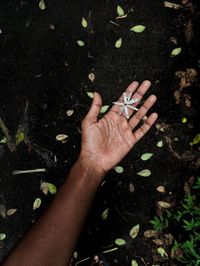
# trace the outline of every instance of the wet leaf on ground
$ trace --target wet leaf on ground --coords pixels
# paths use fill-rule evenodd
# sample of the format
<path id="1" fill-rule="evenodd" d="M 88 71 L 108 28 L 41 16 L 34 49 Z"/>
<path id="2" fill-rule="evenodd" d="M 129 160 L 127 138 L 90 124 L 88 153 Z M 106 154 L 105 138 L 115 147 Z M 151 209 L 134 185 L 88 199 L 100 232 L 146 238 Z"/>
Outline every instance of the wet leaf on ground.
<path id="1" fill-rule="evenodd" d="M 122 166 L 115 166 L 114 169 L 117 173 L 123 173 L 124 170 Z"/>
<path id="2" fill-rule="evenodd" d="M 91 82 L 94 82 L 95 78 L 95 75 L 92 71 L 88 76 L 88 77 Z"/>
<path id="3" fill-rule="evenodd" d="M 137 225 L 133 226 L 129 233 L 129 234 L 132 239 L 136 238 L 136 236 L 137 236 L 139 232 L 140 226 L 138 223 Z"/>
<path id="4" fill-rule="evenodd" d="M 85 45 L 84 41 L 80 40 L 78 40 L 77 43 L 80 47 L 83 47 Z"/>
<path id="5" fill-rule="evenodd" d="M 160 148 L 163 147 L 163 141 L 161 140 L 157 142 L 156 146 Z"/>
<path id="6" fill-rule="evenodd" d="M 147 177 L 151 175 L 151 171 L 149 169 L 146 169 L 142 170 L 136 174 L 144 177 Z"/>
<path id="7" fill-rule="evenodd" d="M 60 142 L 66 141 L 66 140 L 68 137 L 68 135 L 64 134 L 58 134 L 56 137 L 56 141 L 62 141 Z"/>
<path id="8" fill-rule="evenodd" d="M 119 5 L 117 5 L 117 12 L 118 16 L 124 16 L 125 14 L 123 8 Z"/>
<path id="9" fill-rule="evenodd" d="M 173 57 L 174 57 L 180 54 L 182 50 L 182 48 L 180 47 L 176 47 L 178 48 L 173 49 L 170 56 Z"/>
<path id="10" fill-rule="evenodd" d="M 84 28 L 87 28 L 88 24 L 85 18 L 83 16 L 82 21 L 81 23 Z"/>
<path id="11" fill-rule="evenodd" d="M 141 159 L 144 161 L 149 160 L 153 155 L 153 153 L 144 153 L 143 155 L 142 153 Z"/>
<path id="12" fill-rule="evenodd" d="M 39 6 L 40 10 L 45 10 L 46 9 L 46 5 L 44 1 L 45 0 L 40 0 L 39 2 Z"/>
<path id="13" fill-rule="evenodd" d="M 156 186 L 156 190 L 161 193 L 165 193 L 165 187 L 161 185 L 157 187 Z"/>
<path id="14" fill-rule="evenodd" d="M 108 208 L 104 210 L 101 216 L 102 220 L 103 220 L 107 219 L 109 212 L 109 208 Z"/>
<path id="15" fill-rule="evenodd" d="M 146 27 L 142 25 L 135 25 L 137 26 L 132 26 L 134 27 L 130 28 L 130 31 L 132 31 L 136 33 L 142 33 L 145 29 Z"/>
<path id="16" fill-rule="evenodd" d="M 33 210 L 34 210 L 38 209 L 41 205 L 41 199 L 40 198 L 36 198 L 33 204 Z"/>
<path id="17" fill-rule="evenodd" d="M 100 112 L 101 114 L 106 112 L 108 110 L 109 106 L 110 105 L 104 105 L 103 107 L 102 105 Z"/>
<path id="18" fill-rule="evenodd" d="M 119 246 L 122 246 L 126 244 L 126 241 L 125 240 L 121 238 L 118 238 L 115 240 L 115 244 Z"/>
<path id="19" fill-rule="evenodd" d="M 152 238 L 152 237 L 156 238 L 158 236 L 158 232 L 155 231 L 150 229 L 151 230 L 146 230 L 144 233 L 144 237 L 148 238 Z"/>
<path id="20" fill-rule="evenodd" d="M 131 262 L 131 266 L 138 266 L 138 264 L 136 260 L 132 260 Z"/>
<path id="21" fill-rule="evenodd" d="M 157 204 L 159 208 L 162 208 L 167 209 L 171 207 L 172 206 L 171 203 L 170 203 L 163 201 L 158 201 Z"/>
<path id="22" fill-rule="evenodd" d="M 119 38 L 115 43 L 115 46 L 118 50 L 122 45 L 122 38 Z"/>
<path id="23" fill-rule="evenodd" d="M 86 92 L 88 96 L 88 97 L 93 99 L 94 95 L 94 93 L 92 92 Z"/>
<path id="24" fill-rule="evenodd" d="M 66 114 L 68 117 L 73 115 L 74 111 L 75 110 L 70 110 L 72 109 L 68 110 L 67 109 Z"/>
<path id="25" fill-rule="evenodd" d="M 11 216 L 17 212 L 17 209 L 15 208 L 11 208 L 7 210 L 6 209 L 6 214 L 7 216 Z"/>
<path id="26" fill-rule="evenodd" d="M 47 182 L 48 190 L 51 194 L 56 194 L 57 190 L 56 186 L 54 184 Z"/>
<path id="27" fill-rule="evenodd" d="M 6 234 L 4 233 L 0 233 L 0 241 L 2 241 L 6 238 Z"/>

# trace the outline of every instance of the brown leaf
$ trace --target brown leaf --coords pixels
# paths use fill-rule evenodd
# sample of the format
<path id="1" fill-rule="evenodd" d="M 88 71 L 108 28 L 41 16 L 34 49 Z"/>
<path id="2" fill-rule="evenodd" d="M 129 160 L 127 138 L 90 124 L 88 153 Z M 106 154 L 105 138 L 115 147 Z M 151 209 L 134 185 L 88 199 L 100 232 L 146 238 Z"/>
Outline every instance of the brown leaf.
<path id="1" fill-rule="evenodd" d="M 163 201 L 158 201 L 157 204 L 159 208 L 162 208 L 167 209 L 171 207 L 172 206 L 171 203 L 170 203 Z"/>
<path id="2" fill-rule="evenodd" d="M 165 243 L 164 242 L 162 239 L 153 239 L 153 243 L 156 245 L 161 246 Z"/>
<path id="3" fill-rule="evenodd" d="M 176 71 L 175 74 L 178 79 L 180 79 L 180 82 L 179 83 L 180 89 L 189 87 L 190 86 L 197 80 L 197 76 L 198 74 L 196 70 L 192 68 L 187 68 L 186 71 Z"/>
<path id="4" fill-rule="evenodd" d="M 149 238 L 154 237 L 154 238 L 158 237 L 158 232 L 157 232 L 153 230 L 146 230 L 144 233 L 144 237 Z"/>
<path id="5" fill-rule="evenodd" d="M 173 235 L 170 233 L 168 234 L 164 234 L 165 240 L 165 244 L 169 245 L 173 245 L 172 244 L 174 240 L 174 239 Z"/>
<path id="6" fill-rule="evenodd" d="M 165 187 L 160 185 L 160 186 L 157 187 L 156 190 L 161 193 L 165 193 Z"/>
<path id="7" fill-rule="evenodd" d="M 174 95 L 175 101 L 176 99 L 176 104 L 180 104 L 181 96 L 181 91 L 179 90 L 175 90 Z"/>

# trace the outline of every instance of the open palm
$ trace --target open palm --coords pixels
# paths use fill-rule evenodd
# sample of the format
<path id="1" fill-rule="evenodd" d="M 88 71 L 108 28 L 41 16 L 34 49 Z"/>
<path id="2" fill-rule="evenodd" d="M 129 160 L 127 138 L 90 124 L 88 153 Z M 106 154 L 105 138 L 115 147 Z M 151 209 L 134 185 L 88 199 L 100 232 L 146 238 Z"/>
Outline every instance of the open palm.
<path id="1" fill-rule="evenodd" d="M 149 110 L 156 101 L 156 96 L 154 95 L 149 96 L 142 106 L 139 109 L 135 114 L 132 109 L 129 109 L 129 121 L 123 114 L 119 115 L 119 106 L 113 105 L 109 112 L 103 116 L 99 121 L 98 117 L 102 104 L 101 96 L 95 92 L 92 105 L 88 113 L 82 122 L 82 143 L 81 156 L 90 161 L 104 172 L 106 172 L 112 168 L 122 160 L 122 159 L 131 149 L 146 133 L 151 127 L 157 119 L 157 114 L 155 113 L 151 114 L 140 127 L 137 131 L 133 131 Z M 137 106 L 150 86 L 150 81 L 144 81 L 139 87 L 137 81 L 130 84 L 125 92 L 128 94 L 132 93 L 132 99 L 137 97 L 138 101 L 132 106 Z M 118 102 L 123 102 L 123 97 L 121 96 Z"/>

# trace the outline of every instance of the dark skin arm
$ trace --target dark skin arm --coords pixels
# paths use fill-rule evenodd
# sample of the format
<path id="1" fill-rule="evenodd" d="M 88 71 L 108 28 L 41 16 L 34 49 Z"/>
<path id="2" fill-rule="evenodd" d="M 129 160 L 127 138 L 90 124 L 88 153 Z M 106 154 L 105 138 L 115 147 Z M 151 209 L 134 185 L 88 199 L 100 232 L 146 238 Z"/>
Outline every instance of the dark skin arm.
<path id="1" fill-rule="evenodd" d="M 102 101 L 99 94 L 95 93 L 92 105 L 87 115 L 82 122 L 82 146 L 79 158 L 73 167 L 68 177 L 63 185 L 57 193 L 52 203 L 40 219 L 35 223 L 31 229 L 10 254 L 5 261 L 3 265 L 8 266 L 56 266 L 61 266 L 68 265 L 69 263 L 79 235 L 94 196 L 105 174 L 122 160 L 122 159 L 132 148 L 146 133 L 158 118 L 156 113 L 151 114 L 139 129 L 133 131 L 134 129 L 156 101 L 156 97 L 152 94 L 128 121 L 123 115 L 119 115 L 119 106 L 114 105 L 108 113 L 98 121 L 98 116 L 102 105 Z M 150 81 L 145 81 L 138 87 L 138 82 L 134 82 L 127 88 L 126 92 L 133 93 L 132 98 L 136 98 L 140 101 L 145 93 L 150 87 Z M 129 116 L 133 114 L 133 110 L 129 110 Z M 123 101 L 121 97 L 118 101 Z"/>

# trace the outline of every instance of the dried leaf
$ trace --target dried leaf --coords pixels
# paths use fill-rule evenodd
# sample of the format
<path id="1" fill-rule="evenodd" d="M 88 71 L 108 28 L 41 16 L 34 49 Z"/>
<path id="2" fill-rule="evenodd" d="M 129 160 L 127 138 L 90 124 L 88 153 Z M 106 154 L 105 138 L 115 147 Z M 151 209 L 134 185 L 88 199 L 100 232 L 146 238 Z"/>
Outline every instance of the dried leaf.
<path id="1" fill-rule="evenodd" d="M 102 105 L 100 112 L 101 114 L 106 112 L 108 110 L 109 106 L 110 105 L 104 105 L 103 107 Z"/>
<path id="2" fill-rule="evenodd" d="M 168 8 L 177 9 L 179 9 L 183 7 L 179 4 L 174 3 L 166 1 L 164 1 L 164 6 Z"/>
<path id="3" fill-rule="evenodd" d="M 12 209 L 8 209 L 6 212 L 6 215 L 8 216 L 12 216 L 15 212 L 16 214 L 17 209 L 15 208 L 10 208 Z"/>
<path id="4" fill-rule="evenodd" d="M 176 47 L 178 48 L 173 49 L 170 56 L 173 57 L 174 57 L 180 54 L 182 50 L 182 48 L 180 47 Z"/>
<path id="5" fill-rule="evenodd" d="M 158 232 L 157 232 L 153 230 L 146 230 L 144 233 L 144 237 L 149 238 L 155 237 L 154 238 L 158 236 Z"/>
<path id="6" fill-rule="evenodd" d="M 132 26 L 134 27 L 130 28 L 130 31 L 132 31 L 136 33 L 142 33 L 145 29 L 146 27 L 142 25 L 135 25 L 137 26 Z"/>
<path id="7" fill-rule="evenodd" d="M 115 43 L 115 48 L 119 49 L 122 45 L 122 38 L 119 38 Z"/>
<path id="8" fill-rule="evenodd" d="M 51 183 L 48 183 L 47 181 L 48 190 L 51 194 L 55 194 L 57 191 L 57 189 L 55 185 Z"/>
<path id="9" fill-rule="evenodd" d="M 158 201 L 157 204 L 159 208 L 162 208 L 167 209 L 171 207 L 172 206 L 171 203 L 170 203 L 163 201 Z"/>
<path id="10" fill-rule="evenodd" d="M 140 226 L 138 223 L 137 225 L 133 226 L 129 233 L 129 234 L 132 239 L 136 238 L 136 236 L 137 236 L 139 232 Z"/>
<path id="11" fill-rule="evenodd" d="M 35 210 L 39 208 L 41 204 L 41 199 L 40 198 L 36 198 L 33 204 L 33 210 Z"/>
<path id="12" fill-rule="evenodd" d="M 130 193 L 134 193 L 135 189 L 135 188 L 132 182 L 130 182 L 129 187 L 129 189 Z"/>
<path id="13" fill-rule="evenodd" d="M 123 8 L 119 5 L 117 5 L 117 12 L 118 16 L 124 16 L 125 14 Z"/>
<path id="14" fill-rule="evenodd" d="M 149 169 L 145 169 L 143 170 L 142 170 L 139 172 L 137 174 L 144 177 L 147 177 L 151 175 L 151 171 Z"/>
<path id="15" fill-rule="evenodd" d="M 195 145 L 199 143 L 200 143 L 200 133 L 196 135 L 193 140 L 192 143 Z"/>
<path id="16" fill-rule="evenodd" d="M 161 140 L 157 142 L 156 146 L 160 148 L 163 147 L 163 141 Z"/>
<path id="17" fill-rule="evenodd" d="M 92 71 L 88 76 L 88 77 L 91 82 L 94 82 L 95 78 L 95 75 Z"/>
<path id="18" fill-rule="evenodd" d="M 74 111 L 75 110 L 68 110 L 67 109 L 66 114 L 68 117 L 73 115 Z"/>
<path id="19" fill-rule="evenodd" d="M 117 173 L 123 173 L 124 170 L 122 166 L 115 166 L 114 169 Z"/>
<path id="20" fill-rule="evenodd" d="M 58 134 L 56 137 L 56 141 L 61 141 L 61 142 L 65 141 L 68 137 L 68 135 L 64 134 Z"/>
<path id="21" fill-rule="evenodd" d="M 88 96 L 88 97 L 93 99 L 94 95 L 94 93 L 92 92 L 86 92 Z"/>
<path id="22" fill-rule="evenodd" d="M 160 247 L 157 249 L 157 253 L 162 257 L 166 257 L 164 256 L 168 257 L 168 256 L 164 248 Z"/>
<path id="23" fill-rule="evenodd" d="M 4 233 L 0 233 L 0 241 L 2 241 L 6 238 L 6 234 Z"/>
<path id="24" fill-rule="evenodd" d="M 88 24 L 85 18 L 83 16 L 82 21 L 81 23 L 84 28 L 87 28 Z"/>
<path id="25" fill-rule="evenodd" d="M 108 208 L 104 210 L 101 216 L 102 220 L 103 220 L 107 219 L 109 212 L 109 208 Z"/>
<path id="26" fill-rule="evenodd" d="M 84 41 L 80 40 L 78 40 L 77 43 L 80 47 L 83 47 L 85 45 Z"/>
<path id="27" fill-rule="evenodd" d="M 144 161 L 149 160 L 153 155 L 153 153 L 144 153 L 143 155 L 142 153 L 141 159 Z"/>
<path id="28" fill-rule="evenodd" d="M 165 242 L 161 239 L 153 239 L 153 243 L 158 246 L 162 246 L 164 243 Z"/>
<path id="29" fill-rule="evenodd" d="M 132 260 L 131 262 L 131 266 L 138 266 L 138 264 L 136 260 Z"/>
<path id="30" fill-rule="evenodd" d="M 42 9 L 42 11 L 46 9 L 46 5 L 44 1 L 45 0 L 40 0 L 39 3 L 39 7 L 41 11 Z"/>
<path id="31" fill-rule="evenodd" d="M 165 193 L 165 187 L 161 185 L 157 187 L 156 190 L 161 193 Z"/>
<path id="32" fill-rule="evenodd" d="M 126 243 L 126 241 L 125 240 L 121 238 L 117 238 L 115 241 L 115 244 L 119 246 L 125 245 Z"/>

